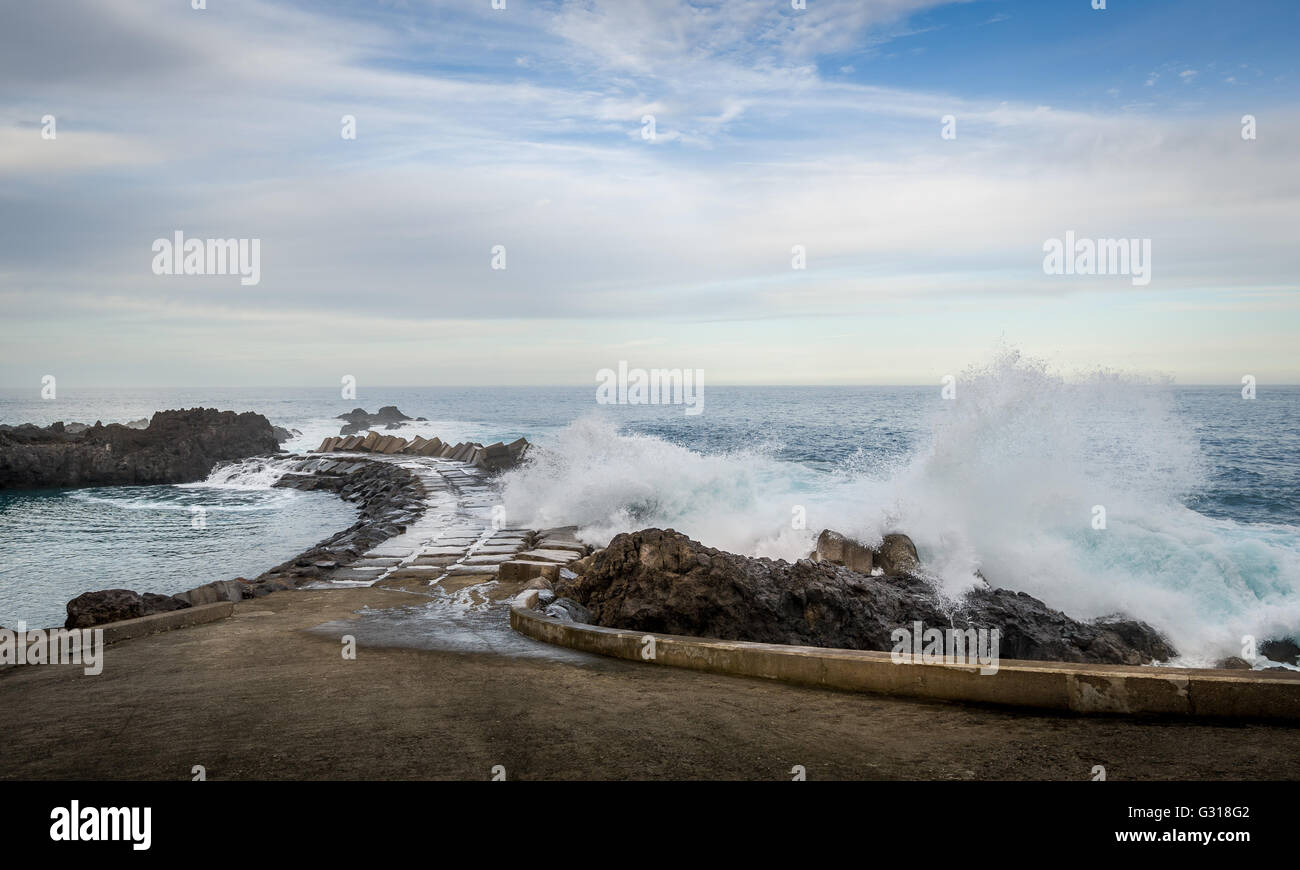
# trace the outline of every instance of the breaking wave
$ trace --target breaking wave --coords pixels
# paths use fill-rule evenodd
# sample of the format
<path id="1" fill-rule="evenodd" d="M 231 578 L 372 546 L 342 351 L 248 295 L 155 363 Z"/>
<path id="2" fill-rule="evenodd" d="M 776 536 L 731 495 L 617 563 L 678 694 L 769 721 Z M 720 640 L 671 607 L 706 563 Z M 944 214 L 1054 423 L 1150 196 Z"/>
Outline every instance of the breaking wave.
<path id="1" fill-rule="evenodd" d="M 675 528 L 709 545 L 740 553 L 792 560 L 807 555 L 820 528 L 836 528 L 869 543 L 890 531 L 906 531 L 945 591 L 956 596 L 978 582 L 977 570 L 994 585 L 1029 593 L 1080 619 L 1120 613 L 1146 620 L 1168 635 L 1190 666 L 1241 653 L 1242 637 L 1296 637 L 1300 630 L 1300 531 L 1289 525 L 1241 522 L 1206 516 L 1190 507 L 1208 484 L 1208 464 L 1191 424 L 1176 411 L 1170 385 L 1101 371 L 1068 378 L 1014 352 L 1003 352 L 990 365 L 968 370 L 958 380 L 952 401 L 935 400 L 926 434 L 905 459 L 890 461 L 865 450 L 830 473 L 773 458 L 778 444 L 706 455 L 649 435 L 624 433 L 605 420 L 585 416 L 557 433 L 524 467 L 505 475 L 503 495 L 508 516 L 533 527 L 578 523 L 584 539 L 600 545 L 617 533 L 652 526 Z M 797 528 L 800 511 L 806 513 L 806 528 Z"/>

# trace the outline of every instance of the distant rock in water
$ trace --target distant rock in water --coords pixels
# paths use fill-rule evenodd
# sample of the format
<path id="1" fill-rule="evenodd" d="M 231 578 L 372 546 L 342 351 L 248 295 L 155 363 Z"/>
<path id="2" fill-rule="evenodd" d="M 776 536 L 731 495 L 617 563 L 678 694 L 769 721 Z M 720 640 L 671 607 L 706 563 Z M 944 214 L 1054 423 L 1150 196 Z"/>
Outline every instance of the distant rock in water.
<path id="1" fill-rule="evenodd" d="M 893 649 L 892 631 L 921 621 L 926 628 L 999 629 L 1001 658 L 1091 663 L 1144 664 L 1173 658 L 1177 652 L 1151 627 L 1136 621 L 1079 622 L 1026 594 L 997 589 L 974 589 L 954 611 L 925 579 L 912 573 L 864 574 L 826 560 L 803 559 L 795 563 L 742 556 L 707 547 L 673 530 L 647 529 L 616 536 L 606 549 L 590 557 L 580 576 L 556 584 L 555 595 L 572 599 L 590 612 L 592 623 L 613 628 L 759 642 L 885 651 Z M 905 561 L 911 542 L 894 541 L 887 559 Z"/>
<path id="2" fill-rule="evenodd" d="M 295 437 L 301 436 L 301 431 L 296 429 L 289 429 L 278 426 L 273 426 L 272 430 L 277 443 L 283 443 Z"/>
<path id="3" fill-rule="evenodd" d="M 16 427 L 0 426 L 0 489 L 169 484 L 202 481 L 217 463 L 242 459 L 259 454 L 276 453 L 279 449 L 269 421 L 260 414 L 197 409 L 159 411 L 143 429 L 116 424 L 92 426 L 75 432 L 59 422 L 43 428 L 28 424 Z"/>
<path id="4" fill-rule="evenodd" d="M 337 419 L 341 419 L 347 421 L 340 431 L 340 436 L 352 435 L 373 428 L 395 429 L 414 419 L 402 413 L 396 406 L 383 406 L 373 415 L 367 412 L 362 408 L 357 408 L 346 414 L 339 415 Z M 414 418 L 416 422 L 426 422 L 425 418 Z"/>

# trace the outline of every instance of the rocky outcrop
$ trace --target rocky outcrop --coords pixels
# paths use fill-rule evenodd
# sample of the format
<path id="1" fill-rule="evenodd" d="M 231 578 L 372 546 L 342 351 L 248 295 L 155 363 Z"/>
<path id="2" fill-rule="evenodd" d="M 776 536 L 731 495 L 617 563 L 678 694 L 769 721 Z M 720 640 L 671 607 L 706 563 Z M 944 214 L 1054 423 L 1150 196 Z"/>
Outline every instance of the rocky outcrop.
<path id="1" fill-rule="evenodd" d="M 1219 669 L 1240 670 L 1247 670 L 1252 669 L 1251 664 L 1242 658 L 1235 656 L 1231 656 L 1220 660 L 1214 666 Z"/>
<path id="2" fill-rule="evenodd" d="M 179 597 L 148 593 L 142 594 L 121 588 L 83 593 L 66 604 L 67 617 L 64 626 L 68 629 L 87 628 L 112 622 L 191 607 L 191 603 Z"/>
<path id="3" fill-rule="evenodd" d="M 1290 638 L 1271 639 L 1262 643 L 1259 648 L 1259 653 L 1269 660 L 1276 662 L 1281 662 L 1293 665 L 1300 665 L 1300 645 Z"/>
<path id="4" fill-rule="evenodd" d="M 395 406 L 383 406 L 374 414 L 370 414 L 362 408 L 357 408 L 336 418 L 347 421 L 340 431 L 340 436 L 347 436 L 367 430 L 376 428 L 395 429 L 409 421 L 424 422 L 425 418 L 412 418 L 404 414 Z"/>
<path id="5" fill-rule="evenodd" d="M 144 429 L 102 423 L 74 432 L 59 422 L 44 428 L 29 425 L 0 427 L 0 489 L 166 484 L 192 482 L 204 479 L 216 464 L 279 451 L 271 426 L 264 416 L 249 412 L 240 414 L 212 409 L 157 411 Z"/>
<path id="6" fill-rule="evenodd" d="M 977 589 L 956 605 L 942 600 L 925 578 L 909 573 L 871 575 L 824 560 L 803 559 L 795 563 L 740 556 L 704 546 L 672 530 L 648 529 L 616 536 L 605 549 L 582 561 L 582 575 L 556 583 L 555 594 L 586 607 L 594 624 L 632 630 L 760 642 L 889 651 L 893 648 L 892 631 L 922 622 L 926 628 L 988 628 L 1000 631 L 1000 654 L 1003 658 L 1100 663 L 1141 664 L 1172 658 L 1176 653 L 1150 626 L 1133 621 L 1080 622 L 1025 594 L 998 589 Z M 903 561 L 908 549 L 899 542 L 886 558 Z"/>

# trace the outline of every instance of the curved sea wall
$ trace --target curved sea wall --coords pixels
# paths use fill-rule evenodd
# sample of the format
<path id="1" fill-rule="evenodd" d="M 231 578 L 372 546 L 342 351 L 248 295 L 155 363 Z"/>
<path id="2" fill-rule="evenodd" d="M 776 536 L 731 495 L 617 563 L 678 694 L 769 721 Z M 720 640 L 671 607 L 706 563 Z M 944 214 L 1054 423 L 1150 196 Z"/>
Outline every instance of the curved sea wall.
<path id="1" fill-rule="evenodd" d="M 536 610 L 539 589 L 522 592 L 510 609 L 510 625 L 515 631 L 541 641 L 582 651 L 654 665 L 664 665 L 721 674 L 770 679 L 823 688 L 940 700 L 982 703 L 1090 714 L 1149 714 L 1300 721 L 1300 674 L 1292 672 L 1254 672 L 1001 660 L 995 674 L 981 673 L 979 664 L 894 663 L 890 653 L 723 640 L 613 629 L 549 617 Z"/>

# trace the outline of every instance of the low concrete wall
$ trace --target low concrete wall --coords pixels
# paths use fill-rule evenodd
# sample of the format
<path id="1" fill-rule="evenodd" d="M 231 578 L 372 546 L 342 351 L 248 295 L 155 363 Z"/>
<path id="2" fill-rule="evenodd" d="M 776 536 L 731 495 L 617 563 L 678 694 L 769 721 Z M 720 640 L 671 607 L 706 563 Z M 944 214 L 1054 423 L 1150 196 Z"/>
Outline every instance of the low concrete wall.
<path id="1" fill-rule="evenodd" d="M 651 663 L 725 674 L 766 678 L 819 687 L 924 698 L 1007 705 L 1086 713 L 1163 714 L 1300 721 L 1300 674 L 1076 664 L 1002 660 L 996 674 L 981 675 L 976 665 L 894 664 L 890 653 L 742 642 L 637 632 L 564 622 L 546 617 L 528 606 L 537 600 L 535 594 L 511 605 L 510 622 L 512 629 L 535 639 L 583 651 L 643 662 L 644 637 L 655 638 L 655 656 Z"/>
<path id="2" fill-rule="evenodd" d="M 227 601 L 201 605 L 188 608 L 109 623 L 94 628 L 103 628 L 105 645 L 165 631 L 213 622 L 231 616 L 235 605 L 231 602 Z"/>

